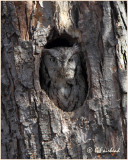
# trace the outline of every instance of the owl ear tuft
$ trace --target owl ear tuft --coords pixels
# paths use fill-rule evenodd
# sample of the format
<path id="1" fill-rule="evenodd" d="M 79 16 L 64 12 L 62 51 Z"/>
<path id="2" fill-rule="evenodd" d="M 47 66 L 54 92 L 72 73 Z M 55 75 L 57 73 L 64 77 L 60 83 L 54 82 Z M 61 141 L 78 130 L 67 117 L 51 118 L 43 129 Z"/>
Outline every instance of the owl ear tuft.
<path id="1" fill-rule="evenodd" d="M 75 43 L 73 46 L 74 51 L 77 52 L 81 49 L 79 47 L 78 44 Z"/>

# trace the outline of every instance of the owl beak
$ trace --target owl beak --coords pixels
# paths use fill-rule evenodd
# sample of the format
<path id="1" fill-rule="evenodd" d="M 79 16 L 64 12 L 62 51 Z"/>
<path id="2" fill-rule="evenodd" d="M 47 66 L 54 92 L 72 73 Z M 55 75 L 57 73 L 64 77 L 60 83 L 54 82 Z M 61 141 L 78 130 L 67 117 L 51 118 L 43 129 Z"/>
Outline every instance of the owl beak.
<path id="1" fill-rule="evenodd" d="M 65 73 L 64 72 L 64 68 L 61 69 L 61 74 L 64 75 Z"/>

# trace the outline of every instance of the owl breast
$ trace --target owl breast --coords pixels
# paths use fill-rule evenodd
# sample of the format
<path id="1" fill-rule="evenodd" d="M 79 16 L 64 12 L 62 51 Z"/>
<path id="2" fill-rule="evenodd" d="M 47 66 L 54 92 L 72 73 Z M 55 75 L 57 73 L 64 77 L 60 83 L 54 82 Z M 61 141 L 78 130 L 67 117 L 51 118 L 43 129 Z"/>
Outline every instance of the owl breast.
<path id="1" fill-rule="evenodd" d="M 47 50 L 47 51 L 44 55 L 42 61 L 42 73 L 44 81 L 43 85 L 45 90 L 49 97 L 54 103 L 57 106 L 65 111 L 71 111 L 76 108 L 82 105 L 85 99 L 86 95 L 86 87 L 84 77 L 82 73 L 81 63 L 79 53 L 74 50 L 76 49 L 69 47 L 71 48 L 64 47 L 62 48 L 56 48 Z"/>

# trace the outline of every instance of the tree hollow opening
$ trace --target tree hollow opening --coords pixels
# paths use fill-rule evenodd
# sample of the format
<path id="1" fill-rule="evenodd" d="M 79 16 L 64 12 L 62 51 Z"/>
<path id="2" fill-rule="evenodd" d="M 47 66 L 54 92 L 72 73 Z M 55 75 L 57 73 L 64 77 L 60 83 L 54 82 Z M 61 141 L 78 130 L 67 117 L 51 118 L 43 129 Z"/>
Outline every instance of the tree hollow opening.
<path id="1" fill-rule="evenodd" d="M 88 87 L 86 69 L 85 64 L 84 64 L 82 59 L 83 53 L 82 54 L 80 47 L 76 46 L 77 40 L 78 39 L 74 38 L 73 38 L 69 35 L 64 33 L 60 36 L 52 36 L 55 38 L 50 38 L 50 39 L 46 45 L 44 47 L 44 51 L 43 49 L 42 54 L 40 66 L 40 84 L 42 89 L 46 92 L 49 97 L 53 102 L 53 103 L 64 111 L 70 112 L 79 107 L 82 106 L 86 98 L 88 91 Z"/>
<path id="2" fill-rule="evenodd" d="M 73 38 L 69 35 L 65 33 L 61 35 L 56 34 L 55 36 L 54 34 L 54 38 L 50 40 L 48 40 L 48 42 L 44 47 L 44 48 L 49 49 L 57 47 L 72 47 L 76 42 L 77 44 L 77 38 Z"/>

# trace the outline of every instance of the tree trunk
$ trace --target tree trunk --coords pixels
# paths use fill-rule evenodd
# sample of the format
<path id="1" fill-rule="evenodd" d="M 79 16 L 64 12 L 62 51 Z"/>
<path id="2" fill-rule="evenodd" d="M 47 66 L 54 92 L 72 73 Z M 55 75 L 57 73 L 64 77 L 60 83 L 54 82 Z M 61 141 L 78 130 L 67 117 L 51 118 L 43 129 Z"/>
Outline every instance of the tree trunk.
<path id="1" fill-rule="evenodd" d="M 127 148 L 126 144 L 127 138 L 126 129 L 127 125 L 126 116 L 126 102 L 127 98 L 126 83 L 126 69 L 127 65 L 126 48 L 126 38 L 127 26 L 126 22 L 127 2 L 88 2 L 82 1 L 48 2 L 25 2 L 21 1 L 9 2 L 2 1 L 2 29 L 2 53 L 1 57 L 2 61 L 2 71 L 1 75 L 2 87 L 2 153 L 2 159 L 35 159 L 39 158 L 46 159 L 52 158 L 59 159 L 110 159 L 122 159 L 126 158 L 126 154 Z M 41 87 L 40 68 L 42 49 L 57 45 L 55 39 L 64 40 L 71 46 L 75 43 L 79 44 L 81 48 L 82 62 L 83 69 L 86 74 L 86 78 L 88 87 L 88 92 L 83 105 L 69 112 L 64 111 L 53 103 L 45 92 Z"/>

